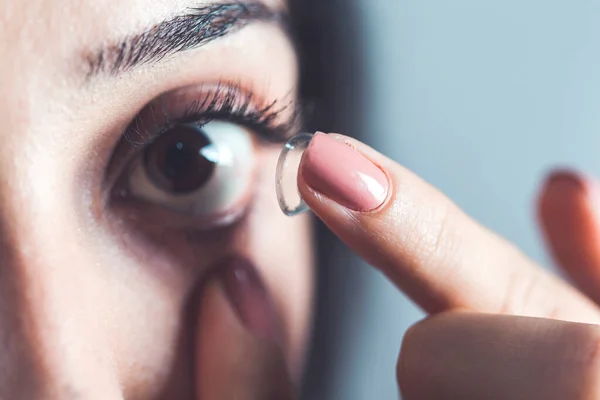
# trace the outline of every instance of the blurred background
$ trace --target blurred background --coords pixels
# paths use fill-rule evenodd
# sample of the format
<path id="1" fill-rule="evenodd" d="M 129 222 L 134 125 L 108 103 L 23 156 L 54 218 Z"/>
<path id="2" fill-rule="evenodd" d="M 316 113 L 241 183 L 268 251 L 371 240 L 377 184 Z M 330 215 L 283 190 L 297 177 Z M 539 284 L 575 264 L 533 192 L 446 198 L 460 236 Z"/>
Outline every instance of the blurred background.
<path id="1" fill-rule="evenodd" d="M 600 41 L 600 0 L 509 0 L 501 1 L 460 0 L 298 0 L 295 5 L 304 53 L 305 80 L 303 86 L 309 110 L 311 128 L 346 133 L 365 141 L 424 177 L 451 197 L 471 215 L 519 245 L 530 256 L 552 269 L 537 231 L 534 208 L 537 189 L 546 171 L 557 166 L 570 166 L 600 175 Z M 309 361 L 304 398 L 308 400 L 398 399 L 394 366 L 404 331 L 424 316 L 399 292 L 319 226 L 319 304 L 313 351 Z"/>

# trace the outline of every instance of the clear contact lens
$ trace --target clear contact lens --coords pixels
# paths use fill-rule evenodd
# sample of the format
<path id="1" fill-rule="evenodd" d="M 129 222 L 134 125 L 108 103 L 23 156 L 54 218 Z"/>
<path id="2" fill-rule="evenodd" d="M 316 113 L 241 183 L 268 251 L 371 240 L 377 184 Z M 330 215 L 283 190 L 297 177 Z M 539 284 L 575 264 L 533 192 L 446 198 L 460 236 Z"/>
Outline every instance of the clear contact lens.
<path id="1" fill-rule="evenodd" d="M 276 173 L 276 188 L 278 201 L 281 209 L 286 216 L 294 216 L 309 210 L 301 196 L 298 189 L 298 172 L 303 153 L 307 148 L 313 136 L 312 134 L 306 133 L 300 133 L 292 138 L 285 144 L 278 161 Z"/>

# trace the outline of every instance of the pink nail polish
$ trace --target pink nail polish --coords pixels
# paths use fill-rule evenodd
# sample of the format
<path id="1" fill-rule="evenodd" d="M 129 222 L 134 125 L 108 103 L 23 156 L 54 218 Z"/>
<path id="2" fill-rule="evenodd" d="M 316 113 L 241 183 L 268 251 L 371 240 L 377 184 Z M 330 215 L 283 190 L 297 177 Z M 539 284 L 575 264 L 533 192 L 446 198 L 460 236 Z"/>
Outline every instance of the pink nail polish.
<path id="1" fill-rule="evenodd" d="M 352 210 L 363 212 L 374 210 L 382 204 L 386 199 L 389 186 L 388 179 L 382 170 L 361 154 L 345 143 L 325 134 L 317 133 L 312 140 L 303 157 L 301 174 L 304 180 L 309 186 L 340 204 Z"/>
<path id="2" fill-rule="evenodd" d="M 579 173 L 572 170 L 564 169 L 559 169 L 552 172 L 547 179 L 547 185 L 564 185 L 579 189 L 585 189 L 587 185 L 587 181 L 586 177 Z"/>
<path id="3" fill-rule="evenodd" d="M 241 258 L 234 258 L 223 267 L 222 276 L 225 291 L 233 307 L 244 326 L 256 336 L 274 343 L 281 345 L 283 340 L 282 327 L 272 300 L 267 290 L 253 265 L 248 260 Z"/>

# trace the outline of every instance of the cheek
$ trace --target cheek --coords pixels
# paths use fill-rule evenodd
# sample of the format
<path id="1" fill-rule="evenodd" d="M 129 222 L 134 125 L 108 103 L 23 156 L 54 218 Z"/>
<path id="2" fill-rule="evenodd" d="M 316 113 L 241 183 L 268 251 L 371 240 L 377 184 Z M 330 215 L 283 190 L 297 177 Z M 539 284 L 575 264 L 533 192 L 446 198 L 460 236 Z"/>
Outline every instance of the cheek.
<path id="1" fill-rule="evenodd" d="M 300 372 L 310 320 L 313 278 L 310 234 L 311 222 L 307 216 L 293 218 L 285 217 L 277 204 L 274 179 L 278 149 L 261 150 L 260 163 L 248 216 L 234 227 L 201 234 L 193 234 L 151 226 L 133 225 L 127 221 L 114 220 L 88 237 L 87 249 L 101 273 L 94 282 L 99 305 L 105 314 L 105 334 L 126 393 L 133 393 L 132 398 L 149 398 L 152 394 L 168 392 L 172 398 L 192 388 L 190 370 L 195 320 L 195 308 L 203 279 L 221 260 L 232 254 L 241 254 L 250 258 L 259 270 L 282 317 L 287 340 L 286 355 L 296 375 Z M 228 338 L 222 337 L 222 345 L 227 346 Z"/>
<path id="2" fill-rule="evenodd" d="M 154 398 L 157 393 L 168 393 L 170 398 L 180 398 L 192 389 L 191 369 L 197 309 L 203 282 L 207 275 L 228 255 L 238 253 L 247 253 L 247 228 L 245 223 L 215 232 L 196 234 L 174 229 L 161 228 L 155 224 L 147 226 L 117 220 L 97 230 L 88 244 L 95 264 L 100 266 L 101 276 L 96 278 L 94 283 L 104 310 L 108 316 L 104 325 L 105 335 L 112 351 L 114 362 L 126 394 L 131 394 L 131 398 Z"/>
<path id="3" fill-rule="evenodd" d="M 132 398 L 148 398 L 169 386 L 172 373 L 179 358 L 178 352 L 184 336 L 184 309 L 190 286 L 183 283 L 183 276 L 192 274 L 184 270 L 155 273 L 161 268 L 160 263 L 143 261 L 131 257 L 130 253 L 122 252 L 119 246 L 105 244 L 100 248 L 105 251 L 97 256 L 98 263 L 103 266 L 103 275 L 96 285 L 101 293 L 102 308 L 106 311 L 107 316 L 104 326 L 106 339 L 112 351 L 114 363 L 125 394 L 131 395 Z M 105 249 L 114 249 L 107 253 Z"/>

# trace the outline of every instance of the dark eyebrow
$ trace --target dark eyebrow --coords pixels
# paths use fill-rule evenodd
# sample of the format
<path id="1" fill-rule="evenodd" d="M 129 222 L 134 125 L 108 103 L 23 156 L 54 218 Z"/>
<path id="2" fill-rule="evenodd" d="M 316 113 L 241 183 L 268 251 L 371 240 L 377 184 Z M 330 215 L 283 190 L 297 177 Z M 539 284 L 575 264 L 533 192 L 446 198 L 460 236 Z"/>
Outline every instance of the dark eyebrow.
<path id="1" fill-rule="evenodd" d="M 237 0 L 237 2 L 211 4 L 196 8 L 190 8 L 183 14 L 162 22 L 143 32 L 124 38 L 116 43 L 105 46 L 86 56 L 88 78 L 105 73 L 116 75 L 130 70 L 137 66 L 160 61 L 173 54 L 202 46 L 214 40 L 239 30 L 250 23 L 256 21 L 263 21 L 276 22 L 285 32 L 289 33 L 288 17 L 284 11 L 271 8 L 260 2 L 245 3 Z"/>

